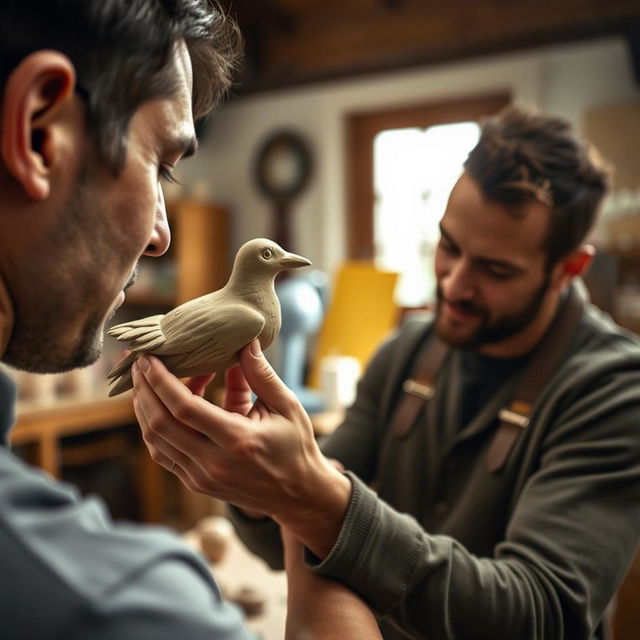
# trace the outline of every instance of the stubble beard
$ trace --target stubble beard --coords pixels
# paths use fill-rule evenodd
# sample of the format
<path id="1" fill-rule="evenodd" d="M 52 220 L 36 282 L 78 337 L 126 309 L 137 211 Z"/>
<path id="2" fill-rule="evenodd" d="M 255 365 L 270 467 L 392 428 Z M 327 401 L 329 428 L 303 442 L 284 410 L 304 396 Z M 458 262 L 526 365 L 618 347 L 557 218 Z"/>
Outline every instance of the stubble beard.
<path id="1" fill-rule="evenodd" d="M 483 346 L 500 342 L 522 331 L 536 319 L 540 312 L 549 287 L 551 273 L 547 272 L 542 284 L 533 294 L 528 302 L 520 309 L 510 314 L 504 315 L 491 322 L 489 312 L 486 308 L 468 303 L 467 310 L 477 314 L 479 324 L 476 330 L 469 333 L 456 335 L 455 331 L 448 331 L 443 325 L 441 313 L 443 298 L 441 287 L 437 286 L 437 306 L 434 327 L 441 340 L 453 347 L 467 349 L 477 349 Z"/>
<path id="2" fill-rule="evenodd" d="M 57 373 L 90 365 L 98 359 L 102 351 L 105 310 L 96 310 L 89 314 L 85 311 L 96 303 L 98 274 L 108 260 L 109 254 L 106 247 L 92 241 L 105 213 L 98 197 L 91 197 L 89 170 L 86 166 L 77 177 L 77 185 L 57 218 L 58 222 L 33 250 L 32 259 L 24 261 L 21 267 L 14 296 L 14 327 L 3 358 L 6 363 L 18 369 L 35 373 Z M 75 335 L 70 335 L 70 327 L 77 326 L 78 315 L 86 317 L 80 329 Z"/>

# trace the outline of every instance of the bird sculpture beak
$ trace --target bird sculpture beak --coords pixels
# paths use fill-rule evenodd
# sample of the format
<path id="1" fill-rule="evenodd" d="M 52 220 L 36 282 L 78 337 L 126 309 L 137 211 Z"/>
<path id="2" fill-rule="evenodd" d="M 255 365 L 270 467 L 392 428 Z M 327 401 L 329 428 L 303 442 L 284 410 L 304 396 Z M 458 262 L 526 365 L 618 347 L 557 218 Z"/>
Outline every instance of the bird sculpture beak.
<path id="1" fill-rule="evenodd" d="M 296 254 L 285 252 L 283 256 L 279 259 L 279 264 L 286 269 L 297 268 L 312 265 L 311 261 L 303 257 Z"/>

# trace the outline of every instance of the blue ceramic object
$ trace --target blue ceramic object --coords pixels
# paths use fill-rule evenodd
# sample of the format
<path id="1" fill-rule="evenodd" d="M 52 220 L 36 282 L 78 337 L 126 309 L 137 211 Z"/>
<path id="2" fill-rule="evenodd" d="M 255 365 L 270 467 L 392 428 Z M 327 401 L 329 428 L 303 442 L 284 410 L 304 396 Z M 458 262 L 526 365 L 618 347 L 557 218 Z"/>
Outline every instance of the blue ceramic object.
<path id="1" fill-rule="evenodd" d="M 280 301 L 282 320 L 282 324 L 278 340 L 281 354 L 281 361 L 278 373 L 287 386 L 293 390 L 308 413 L 316 413 L 325 409 L 326 403 L 322 394 L 318 391 L 308 388 L 303 384 L 307 368 L 307 357 L 310 343 L 315 337 L 321 325 L 324 316 L 329 286 L 328 276 L 322 271 L 314 270 L 297 274 L 276 282 L 276 292 Z"/>

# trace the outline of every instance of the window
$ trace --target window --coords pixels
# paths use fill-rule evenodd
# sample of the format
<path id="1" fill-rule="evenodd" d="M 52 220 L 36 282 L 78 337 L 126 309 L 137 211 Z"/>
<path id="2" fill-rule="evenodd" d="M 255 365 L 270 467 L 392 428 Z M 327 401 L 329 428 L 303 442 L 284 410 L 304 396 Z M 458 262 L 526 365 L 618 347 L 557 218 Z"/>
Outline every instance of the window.
<path id="1" fill-rule="evenodd" d="M 430 126 L 426 129 L 410 128 L 381 131 L 374 137 L 373 166 L 374 207 L 373 216 L 374 258 L 377 267 L 401 273 L 395 299 L 401 307 L 418 307 L 432 302 L 435 286 L 433 271 L 433 257 L 439 234 L 438 224 L 444 212 L 450 191 L 463 170 L 463 162 L 479 138 L 480 128 L 476 121 Z"/>
<path id="2" fill-rule="evenodd" d="M 485 117 L 496 113 L 511 102 L 509 93 L 498 93 L 492 95 L 451 100 L 442 102 L 399 106 L 378 111 L 349 114 L 346 121 L 346 186 L 347 258 L 354 260 L 374 261 L 379 266 L 398 270 L 403 274 L 396 297 L 401 307 L 426 306 L 433 291 L 432 256 L 437 236 L 437 226 L 449 193 L 461 169 L 463 160 L 477 139 L 479 128 L 476 123 Z"/>

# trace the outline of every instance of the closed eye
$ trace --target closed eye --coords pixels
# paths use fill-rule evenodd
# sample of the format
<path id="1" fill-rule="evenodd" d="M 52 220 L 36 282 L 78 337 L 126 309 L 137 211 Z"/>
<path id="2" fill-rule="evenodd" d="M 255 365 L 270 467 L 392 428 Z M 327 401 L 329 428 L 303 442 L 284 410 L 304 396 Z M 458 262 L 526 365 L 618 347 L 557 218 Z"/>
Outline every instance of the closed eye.
<path id="1" fill-rule="evenodd" d="M 515 275 L 511 270 L 507 271 L 498 267 L 492 267 L 491 265 L 487 265 L 486 268 L 487 273 L 493 278 L 499 280 L 507 280 Z"/>
<path id="2" fill-rule="evenodd" d="M 177 179 L 172 172 L 172 167 L 167 164 L 161 164 L 159 168 L 159 176 L 160 180 L 168 184 L 181 184 Z"/>
<path id="3" fill-rule="evenodd" d="M 446 253 L 453 255 L 459 252 L 457 247 L 443 238 L 441 237 L 438 247 L 439 248 Z"/>

